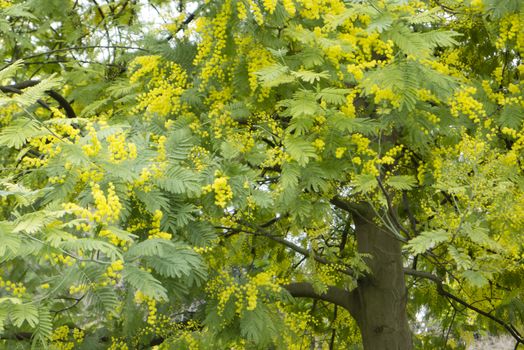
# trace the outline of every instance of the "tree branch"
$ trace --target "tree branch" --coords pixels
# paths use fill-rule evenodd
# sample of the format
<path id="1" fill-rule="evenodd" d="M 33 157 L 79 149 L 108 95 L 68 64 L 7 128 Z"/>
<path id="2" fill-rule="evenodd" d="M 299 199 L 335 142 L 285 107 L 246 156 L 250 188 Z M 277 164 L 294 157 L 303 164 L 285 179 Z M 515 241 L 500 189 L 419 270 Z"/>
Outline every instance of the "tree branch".
<path id="1" fill-rule="evenodd" d="M 379 176 L 376 177 L 379 186 L 386 199 L 388 210 L 388 211 L 395 226 L 403 232 L 405 233 L 408 238 L 410 238 L 410 235 L 407 229 L 400 223 L 398 219 L 397 214 L 394 208 L 391 197 L 387 191 L 386 190 Z"/>
<path id="2" fill-rule="evenodd" d="M 354 293 L 338 287 L 329 286 L 327 291 L 322 294 L 317 293 L 310 282 L 296 282 L 281 286 L 284 288 L 294 297 L 299 298 L 311 298 L 317 300 L 321 300 L 329 302 L 342 307 L 354 315 L 357 306 Z"/>
<path id="3" fill-rule="evenodd" d="M 188 16 L 181 24 L 176 30 L 174 34 L 169 34 L 166 38 L 165 40 L 168 41 L 172 40 L 174 37 L 174 35 L 178 33 L 183 29 L 195 19 L 197 14 L 201 11 L 204 6 L 201 6 L 194 11 L 194 12 L 189 14 Z"/>
<path id="4" fill-rule="evenodd" d="M 524 344 L 524 339 L 521 334 L 517 331 L 513 325 L 509 324 L 487 312 L 480 309 L 445 290 L 442 279 L 435 275 L 427 272 L 415 270 L 408 268 L 404 268 L 404 273 L 411 276 L 423 278 L 428 279 L 432 281 L 436 284 L 437 288 L 437 292 L 441 295 L 453 300 L 469 309 L 474 311 L 481 315 L 490 319 L 500 325 L 504 328 L 511 334 L 518 344 Z"/>
<path id="5" fill-rule="evenodd" d="M 71 309 L 75 307 L 83 300 L 86 295 L 86 293 L 79 298 L 71 298 L 76 301 L 75 302 L 69 306 L 58 310 L 51 310 L 51 312 L 55 313 L 55 315 L 61 312 L 63 312 Z M 60 298 L 63 299 L 65 298 Z"/>
<path id="6" fill-rule="evenodd" d="M 77 118 L 76 114 L 70 103 L 60 94 L 53 90 L 47 90 L 46 93 L 58 103 L 64 110 L 68 118 Z M 13 84 L 8 86 L 0 86 L 0 91 L 5 92 L 10 92 L 19 94 L 23 93 L 23 89 L 34 86 L 41 82 L 38 80 L 27 80 L 22 82 Z M 40 100 L 36 100 L 40 105 L 49 110 L 51 109 L 46 103 Z"/>
<path id="7" fill-rule="evenodd" d="M 21 94 L 24 92 L 14 86 L 0 86 L 0 91 L 6 93 L 10 93 Z M 40 99 L 36 100 L 36 101 L 39 105 L 48 110 L 51 110 L 50 106 L 45 102 Z"/>
<path id="8" fill-rule="evenodd" d="M 314 254 L 309 250 L 301 247 L 281 237 L 270 234 L 266 232 L 260 228 L 252 228 L 257 231 L 253 232 L 231 228 L 225 228 L 237 233 L 242 232 L 268 238 L 283 245 L 300 254 L 306 257 L 312 257 L 316 261 L 322 264 L 329 264 L 332 263 L 323 257 Z M 344 269 L 337 270 L 340 272 L 349 276 L 355 277 L 355 272 L 351 268 L 347 267 Z M 246 223 L 241 223 L 244 225 Z M 251 227 L 247 225 L 245 226 Z"/>

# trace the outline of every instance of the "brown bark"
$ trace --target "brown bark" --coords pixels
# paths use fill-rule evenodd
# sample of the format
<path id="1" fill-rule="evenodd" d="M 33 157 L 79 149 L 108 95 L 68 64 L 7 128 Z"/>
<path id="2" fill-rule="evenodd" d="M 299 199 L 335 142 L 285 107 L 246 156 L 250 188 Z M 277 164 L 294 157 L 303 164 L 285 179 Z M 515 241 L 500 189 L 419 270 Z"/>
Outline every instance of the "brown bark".
<path id="1" fill-rule="evenodd" d="M 389 233 L 373 222 L 375 216 L 371 210 L 366 208 L 354 216 L 357 243 L 359 252 L 368 254 L 372 256 L 367 262 L 371 272 L 368 276 L 359 281 L 358 286 L 355 291 L 358 297 L 353 315 L 361 331 L 364 346 L 364 350 L 409 350 L 413 348 L 410 330 L 406 312 L 407 291 L 405 285 L 400 242 Z"/>

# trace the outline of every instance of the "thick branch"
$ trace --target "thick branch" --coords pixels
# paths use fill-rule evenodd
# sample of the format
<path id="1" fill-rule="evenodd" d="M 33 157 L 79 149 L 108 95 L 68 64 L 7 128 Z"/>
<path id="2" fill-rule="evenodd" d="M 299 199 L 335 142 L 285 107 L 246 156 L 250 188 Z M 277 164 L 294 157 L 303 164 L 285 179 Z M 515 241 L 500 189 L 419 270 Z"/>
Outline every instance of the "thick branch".
<path id="1" fill-rule="evenodd" d="M 441 295 L 453 300 L 469 309 L 474 311 L 483 316 L 488 318 L 497 323 L 506 329 L 514 338 L 518 343 L 524 344 L 524 339 L 516 329 L 511 325 L 496 317 L 489 313 L 482 310 L 452 294 L 445 290 L 442 279 L 435 275 L 427 272 L 421 271 L 405 268 L 404 271 L 405 274 L 417 277 L 428 279 L 432 281 L 436 284 L 437 288 L 437 292 Z"/>
<path id="2" fill-rule="evenodd" d="M 21 94 L 24 92 L 14 86 L 0 86 L 0 91 L 6 93 L 10 93 Z M 50 106 L 46 103 L 40 99 L 39 98 L 36 102 L 44 108 L 48 110 L 51 110 Z"/>
<path id="3" fill-rule="evenodd" d="M 357 305 L 354 299 L 355 297 L 353 293 L 338 287 L 329 286 L 327 291 L 322 294 L 317 293 L 314 289 L 311 283 L 305 282 L 295 282 L 297 283 L 292 283 L 282 286 L 294 297 L 299 298 L 309 298 L 326 301 L 342 307 L 349 311 L 353 316 Z"/>
<path id="4" fill-rule="evenodd" d="M 64 110 L 68 118 L 77 118 L 76 114 L 71 105 L 62 95 L 57 92 L 53 90 L 47 90 L 46 93 L 58 103 Z M 10 92 L 19 94 L 23 93 L 22 89 L 34 86 L 41 82 L 38 80 L 28 80 L 7 86 L 0 86 L 0 91 L 5 92 Z M 40 100 L 36 101 L 45 108 L 50 109 L 48 105 L 44 102 Z"/>

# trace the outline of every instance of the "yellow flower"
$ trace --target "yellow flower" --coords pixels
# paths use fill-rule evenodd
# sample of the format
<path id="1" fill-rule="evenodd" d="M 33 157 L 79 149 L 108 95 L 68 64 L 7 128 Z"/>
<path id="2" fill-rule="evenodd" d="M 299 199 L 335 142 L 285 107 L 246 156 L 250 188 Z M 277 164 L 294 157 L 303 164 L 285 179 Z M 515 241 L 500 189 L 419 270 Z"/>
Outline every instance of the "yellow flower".
<path id="1" fill-rule="evenodd" d="M 342 158 L 345 153 L 347 149 L 346 147 L 338 147 L 335 152 L 335 157 L 339 159 Z"/>
<path id="2" fill-rule="evenodd" d="M 220 207 L 225 208 L 227 204 L 233 197 L 233 193 L 228 181 L 229 178 L 225 176 L 219 176 L 214 180 L 213 184 L 204 187 L 204 192 L 210 192 L 211 190 L 215 192 L 215 204 Z"/>

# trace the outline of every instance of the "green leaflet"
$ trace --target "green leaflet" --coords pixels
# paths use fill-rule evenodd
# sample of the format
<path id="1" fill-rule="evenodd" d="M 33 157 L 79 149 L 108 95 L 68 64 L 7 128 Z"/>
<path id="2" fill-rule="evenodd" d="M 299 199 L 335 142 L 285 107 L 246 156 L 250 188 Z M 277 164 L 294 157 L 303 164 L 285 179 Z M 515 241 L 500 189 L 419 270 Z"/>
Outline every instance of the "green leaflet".
<path id="1" fill-rule="evenodd" d="M 10 255 L 16 255 L 21 244 L 22 243 L 19 234 L 13 233 L 14 225 L 11 223 L 5 222 L 0 222 L 0 259 L 3 259 L 6 255 L 6 253 L 10 253 Z"/>
<path id="2" fill-rule="evenodd" d="M 19 303 L 15 304 L 11 304 L 9 311 L 9 316 L 14 326 L 20 327 L 26 322 L 31 327 L 35 327 L 39 322 L 39 315 L 38 308 L 34 304 L 28 303 Z"/>
<path id="3" fill-rule="evenodd" d="M 13 97 L 12 101 L 20 105 L 27 107 L 32 105 L 45 96 L 47 90 L 51 90 L 60 86 L 61 84 L 61 79 L 53 75 L 44 79 L 37 84 L 28 88 L 24 89 L 22 93 Z"/>
<path id="4" fill-rule="evenodd" d="M 450 233 L 442 229 L 436 229 L 438 230 L 425 231 L 416 237 L 412 238 L 409 242 L 407 246 L 414 254 L 420 254 L 425 252 L 426 250 L 434 248 L 437 245 L 448 240 L 450 236 Z"/>
<path id="5" fill-rule="evenodd" d="M 320 99 L 325 101 L 328 103 L 340 106 L 346 103 L 346 95 L 352 91 L 348 89 L 330 88 L 326 88 L 321 90 L 321 91 L 317 93 L 317 99 Z"/>
<path id="6" fill-rule="evenodd" d="M 376 178 L 374 175 L 366 174 L 357 174 L 351 184 L 354 188 L 356 192 L 359 192 L 366 193 L 371 191 L 378 187 L 378 183 Z"/>
<path id="7" fill-rule="evenodd" d="M 1 129 L 0 132 L 0 146 L 5 146 L 11 148 L 20 149 L 27 141 L 29 139 L 33 137 L 49 134 L 48 131 L 41 127 L 40 123 L 33 119 L 19 118 L 12 123 L 8 126 Z"/>
<path id="8" fill-rule="evenodd" d="M 145 295 L 157 300 L 165 300 L 168 298 L 166 289 L 159 280 L 155 278 L 152 274 L 144 270 L 134 266 L 126 265 L 123 271 L 124 280 L 137 290 L 141 291 Z"/>
<path id="9" fill-rule="evenodd" d="M 397 190 L 409 190 L 417 186 L 417 180 L 414 176 L 410 175 L 396 175 L 388 178 L 386 182 L 387 185 Z"/>
<path id="10" fill-rule="evenodd" d="M 287 152 L 300 166 L 304 166 L 312 159 L 316 158 L 316 149 L 310 141 L 305 140 L 301 138 L 291 136 L 287 137 L 284 143 Z"/>

